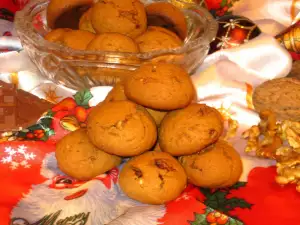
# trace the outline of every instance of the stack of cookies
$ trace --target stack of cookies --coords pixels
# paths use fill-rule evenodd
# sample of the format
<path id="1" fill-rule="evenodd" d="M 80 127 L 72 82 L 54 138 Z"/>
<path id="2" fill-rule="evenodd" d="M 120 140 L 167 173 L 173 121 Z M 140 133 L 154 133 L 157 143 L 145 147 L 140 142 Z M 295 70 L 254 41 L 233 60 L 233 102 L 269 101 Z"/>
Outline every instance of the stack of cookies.
<path id="1" fill-rule="evenodd" d="M 119 83 L 114 87 L 105 100 L 93 108 L 89 115 L 86 130 L 78 130 L 64 137 L 57 145 L 56 155 L 59 167 L 65 173 L 78 179 L 89 179 L 98 174 L 104 173 L 121 163 L 121 158 L 128 159 L 121 171 L 119 179 L 119 184 L 124 193 L 133 199 L 150 204 L 162 204 L 172 200 L 179 196 L 185 188 L 188 182 L 198 186 L 210 188 L 219 188 L 231 186 L 238 181 L 242 171 L 242 163 L 239 155 L 229 143 L 220 139 L 223 132 L 223 119 L 218 110 L 203 104 L 192 103 L 196 96 L 195 90 L 187 72 L 179 66 L 173 64 L 158 63 L 154 64 L 145 64 L 131 74 L 123 83 Z"/>
<path id="2" fill-rule="evenodd" d="M 187 35 L 187 25 L 185 17 L 181 10 L 170 3 L 164 2 L 153 3 L 146 6 L 138 0 L 101 0 L 95 3 L 91 0 L 51 0 L 47 9 L 47 24 L 53 30 L 44 37 L 48 41 L 64 45 L 77 50 L 105 51 L 114 52 L 123 52 L 132 53 L 157 51 L 163 49 L 176 48 L 182 46 L 183 42 Z"/>

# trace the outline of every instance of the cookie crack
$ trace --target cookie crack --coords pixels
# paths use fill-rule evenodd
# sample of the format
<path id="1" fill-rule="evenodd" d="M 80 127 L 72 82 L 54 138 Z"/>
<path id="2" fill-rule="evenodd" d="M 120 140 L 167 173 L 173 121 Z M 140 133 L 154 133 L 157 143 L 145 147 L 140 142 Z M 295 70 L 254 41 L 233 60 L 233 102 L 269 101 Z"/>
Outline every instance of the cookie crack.
<path id="1" fill-rule="evenodd" d="M 164 189 L 163 188 L 165 184 L 165 180 L 162 174 L 161 175 L 159 172 L 158 177 L 160 180 L 160 189 Z"/>

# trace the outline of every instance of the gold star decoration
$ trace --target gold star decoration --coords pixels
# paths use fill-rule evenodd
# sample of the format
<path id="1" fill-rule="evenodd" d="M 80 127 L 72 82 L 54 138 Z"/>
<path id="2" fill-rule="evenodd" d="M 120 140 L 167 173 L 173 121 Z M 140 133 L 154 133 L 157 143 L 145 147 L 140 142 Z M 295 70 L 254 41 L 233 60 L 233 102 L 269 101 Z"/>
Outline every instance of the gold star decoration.
<path id="1" fill-rule="evenodd" d="M 45 96 L 45 99 L 50 102 L 54 104 L 58 103 L 59 99 L 63 97 L 59 96 L 57 96 L 56 91 L 56 87 L 52 88 L 53 87 L 49 86 L 48 89 L 43 91 Z"/>

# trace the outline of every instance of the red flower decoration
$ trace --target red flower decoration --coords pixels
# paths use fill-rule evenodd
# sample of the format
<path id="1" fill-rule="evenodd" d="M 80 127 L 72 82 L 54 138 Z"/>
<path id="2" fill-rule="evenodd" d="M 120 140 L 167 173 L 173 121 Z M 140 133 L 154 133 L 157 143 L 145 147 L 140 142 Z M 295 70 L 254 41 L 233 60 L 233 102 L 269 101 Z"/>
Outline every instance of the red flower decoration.
<path id="1" fill-rule="evenodd" d="M 50 128 L 54 130 L 55 134 L 55 135 L 49 137 L 49 141 L 51 142 L 55 142 L 59 140 L 64 136 L 70 132 L 73 128 L 80 127 L 86 127 L 85 122 L 89 113 L 91 109 L 86 109 L 82 106 L 78 106 L 76 102 L 73 98 L 70 97 L 63 100 L 52 108 L 52 110 L 54 114 L 51 126 Z M 70 129 L 67 128 L 70 127 Z M 66 121 L 63 120 L 68 120 Z"/>
<path id="2" fill-rule="evenodd" d="M 247 225 L 269 225 L 298 224 L 299 219 L 300 199 L 300 194 L 295 190 L 295 186 L 291 185 L 291 186 L 282 187 L 275 182 L 276 171 L 276 167 L 271 167 L 267 168 L 255 168 L 249 173 L 247 185 L 236 190 L 231 190 L 231 194 L 227 197 L 235 197 L 242 198 L 253 205 L 250 210 L 248 209 L 235 208 L 230 214 L 239 218 Z"/>

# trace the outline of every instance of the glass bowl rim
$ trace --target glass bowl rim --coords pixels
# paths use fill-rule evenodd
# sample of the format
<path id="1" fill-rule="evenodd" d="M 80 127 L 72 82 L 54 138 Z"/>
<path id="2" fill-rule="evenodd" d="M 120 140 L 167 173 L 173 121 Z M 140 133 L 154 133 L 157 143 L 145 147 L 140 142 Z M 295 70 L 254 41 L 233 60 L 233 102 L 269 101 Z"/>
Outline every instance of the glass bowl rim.
<path id="1" fill-rule="evenodd" d="M 32 0 L 21 10 L 15 13 L 15 25 L 17 33 L 22 32 L 26 37 L 27 41 L 30 41 L 32 45 L 36 46 L 37 44 L 41 48 L 45 48 L 49 50 L 61 52 L 69 56 L 73 56 L 94 55 L 98 56 L 111 55 L 115 55 L 127 57 L 136 57 L 142 59 L 147 59 L 163 55 L 172 54 L 182 54 L 195 47 L 199 46 L 209 46 L 210 42 L 214 39 L 217 33 L 218 27 L 217 21 L 214 18 L 209 12 L 208 10 L 195 4 L 192 10 L 197 12 L 199 10 L 204 17 L 206 21 L 206 28 L 201 36 L 184 44 L 183 46 L 175 48 L 159 50 L 154 51 L 147 53 L 134 53 L 124 52 L 102 51 L 75 50 L 65 46 L 50 42 L 46 40 L 40 35 L 36 32 L 34 26 L 32 22 L 32 17 L 30 14 L 31 10 L 42 4 L 47 4 L 48 0 Z M 169 2 L 171 0 L 152 0 L 153 2 L 157 2 L 161 1 L 165 2 Z"/>

